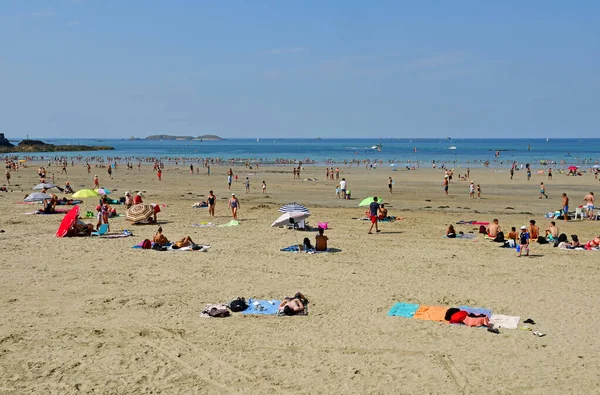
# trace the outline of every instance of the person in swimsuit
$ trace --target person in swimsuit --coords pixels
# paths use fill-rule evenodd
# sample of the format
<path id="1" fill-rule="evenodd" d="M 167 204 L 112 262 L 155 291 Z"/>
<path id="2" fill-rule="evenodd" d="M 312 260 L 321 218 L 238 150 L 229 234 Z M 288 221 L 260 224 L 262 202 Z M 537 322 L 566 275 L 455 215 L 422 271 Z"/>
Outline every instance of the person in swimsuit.
<path id="1" fill-rule="evenodd" d="M 215 212 L 216 196 L 214 195 L 212 190 L 210 190 L 209 193 L 208 197 L 206 202 L 208 206 L 208 211 L 210 216 L 214 217 L 215 216 Z"/>
<path id="2" fill-rule="evenodd" d="M 228 207 L 231 209 L 233 218 L 235 220 L 237 220 L 237 213 L 240 206 L 239 200 L 236 198 L 235 194 L 232 194 L 232 196 L 230 200 L 229 199 Z"/>
<path id="3" fill-rule="evenodd" d="M 388 186 L 390 194 L 392 194 L 393 183 L 392 178 L 393 177 L 389 177 L 388 184 Z"/>
<path id="4" fill-rule="evenodd" d="M 593 211 L 595 207 L 594 205 L 595 203 L 595 199 L 594 194 L 595 193 L 591 192 L 590 193 L 586 195 L 583 199 L 586 203 L 585 207 L 586 209 L 586 218 L 589 220 L 594 219 L 594 215 Z"/>
<path id="5" fill-rule="evenodd" d="M 301 293 L 296 293 L 295 297 L 286 297 L 281 303 L 279 307 L 279 312 L 285 315 L 295 315 L 299 314 L 304 311 L 306 305 L 308 301 Z"/>
<path id="6" fill-rule="evenodd" d="M 563 192 L 562 197 L 563 215 L 564 221 L 568 221 L 568 216 L 569 202 L 569 198 L 568 198 L 566 193 L 564 193 Z"/>
<path id="7" fill-rule="evenodd" d="M 161 245 L 165 245 L 169 243 L 169 241 L 166 237 L 162 232 L 163 231 L 162 227 L 159 227 L 156 233 L 153 238 L 153 242 L 158 244 Z"/>
<path id="8" fill-rule="evenodd" d="M 540 194 L 539 199 L 542 199 L 542 196 L 546 196 L 544 197 L 547 198 L 549 197 L 546 195 L 546 190 L 543 182 L 541 182 L 540 190 Z"/>
<path id="9" fill-rule="evenodd" d="M 532 220 L 528 221 L 530 222 L 529 234 L 530 232 L 530 240 L 533 241 L 537 241 L 537 240 L 539 237 L 539 228 L 540 227 L 536 226 L 536 221 L 532 219 Z"/>
<path id="10" fill-rule="evenodd" d="M 263 179 L 262 186 L 262 193 L 265 194 L 266 194 L 266 184 L 264 180 Z"/>

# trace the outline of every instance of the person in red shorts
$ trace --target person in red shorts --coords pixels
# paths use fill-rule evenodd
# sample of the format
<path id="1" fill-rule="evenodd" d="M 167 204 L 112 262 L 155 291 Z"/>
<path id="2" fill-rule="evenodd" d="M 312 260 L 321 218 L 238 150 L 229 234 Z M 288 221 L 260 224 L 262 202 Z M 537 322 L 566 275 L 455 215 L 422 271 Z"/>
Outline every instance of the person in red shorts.
<path id="1" fill-rule="evenodd" d="M 378 198 L 374 197 L 372 202 L 370 203 L 369 207 L 371 218 L 371 226 L 368 233 L 372 235 L 372 231 L 374 225 L 377 233 L 381 231 L 378 228 L 378 214 L 380 206 L 378 202 Z"/>

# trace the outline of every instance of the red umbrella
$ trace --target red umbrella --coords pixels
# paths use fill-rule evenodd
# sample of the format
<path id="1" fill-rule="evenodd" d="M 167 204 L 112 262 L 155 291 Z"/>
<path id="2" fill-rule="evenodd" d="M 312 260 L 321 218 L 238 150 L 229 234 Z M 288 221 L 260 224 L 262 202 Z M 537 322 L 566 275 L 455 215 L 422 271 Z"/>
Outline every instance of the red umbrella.
<path id="1" fill-rule="evenodd" d="M 64 217 L 55 235 L 60 238 L 64 237 L 72 226 L 74 225 L 76 221 L 80 211 L 79 205 L 75 205 Z"/>
<path id="2" fill-rule="evenodd" d="M 579 168 L 576 166 L 571 166 L 567 169 L 570 171 L 575 171 Z"/>

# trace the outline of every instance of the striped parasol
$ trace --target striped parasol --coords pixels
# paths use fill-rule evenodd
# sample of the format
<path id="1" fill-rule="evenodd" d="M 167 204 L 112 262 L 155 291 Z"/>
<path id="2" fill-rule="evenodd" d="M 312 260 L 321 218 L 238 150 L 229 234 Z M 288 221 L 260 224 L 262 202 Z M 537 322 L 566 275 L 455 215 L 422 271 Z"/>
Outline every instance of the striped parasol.
<path id="1" fill-rule="evenodd" d="M 296 203 L 291 203 L 293 204 L 287 204 L 281 207 L 278 211 L 284 213 L 298 212 L 305 213 L 309 213 L 310 215 L 310 211 L 304 206 Z"/>
<path id="2" fill-rule="evenodd" d="M 131 221 L 135 223 L 147 220 L 154 215 L 154 210 L 152 206 L 148 204 L 141 203 L 134 205 L 127 210 L 126 215 L 126 219 Z"/>

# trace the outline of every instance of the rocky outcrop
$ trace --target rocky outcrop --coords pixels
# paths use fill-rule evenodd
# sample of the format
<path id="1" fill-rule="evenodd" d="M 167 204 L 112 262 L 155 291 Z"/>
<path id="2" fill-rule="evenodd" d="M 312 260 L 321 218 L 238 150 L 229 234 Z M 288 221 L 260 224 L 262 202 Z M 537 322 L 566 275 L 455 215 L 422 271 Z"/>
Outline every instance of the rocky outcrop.
<path id="1" fill-rule="evenodd" d="M 5 138 L 4 134 L 2 133 L 0 133 L 0 147 L 8 147 L 12 148 L 13 146 L 13 144 L 9 142 L 9 140 Z"/>

